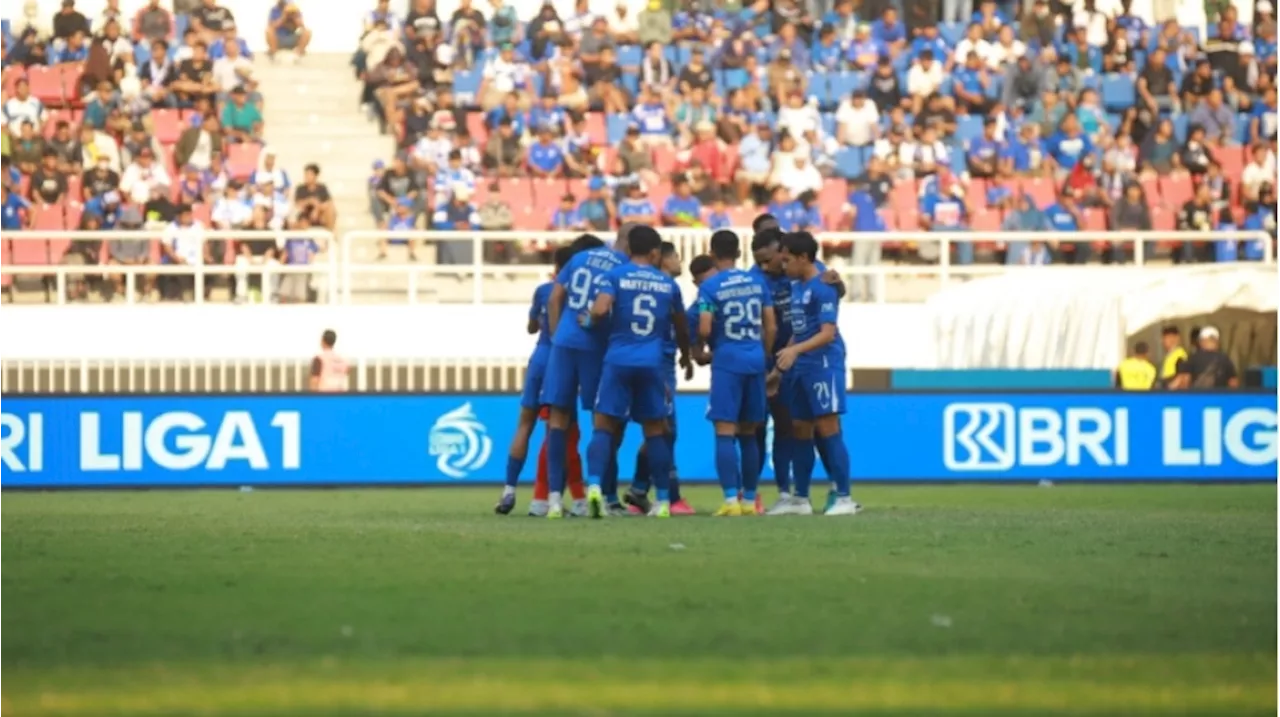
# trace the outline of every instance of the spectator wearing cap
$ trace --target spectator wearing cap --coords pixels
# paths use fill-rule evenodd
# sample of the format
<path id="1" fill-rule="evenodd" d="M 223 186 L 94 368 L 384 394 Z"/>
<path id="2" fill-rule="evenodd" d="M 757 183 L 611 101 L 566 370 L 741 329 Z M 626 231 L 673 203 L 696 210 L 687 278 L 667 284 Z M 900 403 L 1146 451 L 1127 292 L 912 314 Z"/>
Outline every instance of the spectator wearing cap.
<path id="1" fill-rule="evenodd" d="M 499 46 L 499 52 L 488 61 L 482 72 L 481 84 L 478 91 L 478 98 L 481 109 L 488 112 L 503 103 L 508 95 L 515 95 L 517 109 L 526 110 L 532 105 L 532 96 L 529 91 L 531 83 L 531 69 L 528 64 L 516 55 L 514 47 L 509 43 Z"/>
<path id="2" fill-rule="evenodd" d="M 656 146 L 668 146 L 672 145 L 673 111 L 651 87 L 641 87 L 637 104 L 632 110 L 632 120 L 639 128 L 639 145 L 650 150 Z"/>
<path id="3" fill-rule="evenodd" d="M 311 31 L 304 22 L 302 13 L 297 4 L 289 0 L 278 0 L 269 12 L 266 39 L 269 57 L 273 57 L 279 50 L 292 50 L 297 56 L 304 56 L 312 35 Z"/>
<path id="4" fill-rule="evenodd" d="M 489 135 L 486 145 L 483 158 L 483 167 L 499 176 L 508 177 L 515 176 L 522 164 L 523 153 L 519 139 L 510 120 L 504 118 L 500 123 L 495 131 Z"/>
<path id="5" fill-rule="evenodd" d="M 248 102 L 247 92 L 243 86 L 237 86 L 231 90 L 231 102 L 224 104 L 221 117 L 225 140 L 232 143 L 260 142 L 262 137 L 263 120 L 261 112 L 256 105 Z"/>
<path id="6" fill-rule="evenodd" d="M 674 38 L 673 18 L 671 13 L 660 0 L 649 0 L 643 9 L 638 15 L 637 19 L 638 23 L 637 36 L 640 43 L 647 46 L 654 42 L 664 46 L 670 45 Z"/>
<path id="7" fill-rule="evenodd" d="M 565 161 L 563 149 L 554 140 L 551 132 L 547 127 L 538 128 L 538 139 L 528 147 L 525 164 L 529 172 L 535 177 L 556 177 L 563 176 Z"/>
<path id="8" fill-rule="evenodd" d="M 652 202 L 645 192 L 641 183 L 637 182 L 626 185 L 626 196 L 618 203 L 617 212 L 619 221 L 623 223 L 631 223 L 653 225 L 658 223 L 658 213 Z"/>
<path id="9" fill-rule="evenodd" d="M 471 204 L 472 192 L 468 187 L 459 187 L 454 192 L 450 201 L 436 210 L 433 217 L 433 228 L 442 231 L 469 231 L 479 227 L 479 217 L 475 207 Z M 471 241 L 443 241 L 438 243 L 438 260 L 439 264 L 454 265 L 471 264 L 473 260 L 473 245 Z"/>
<path id="10" fill-rule="evenodd" d="M 120 212 L 123 208 L 121 195 L 118 191 L 110 190 L 88 199 L 84 204 L 84 213 L 94 215 L 97 219 L 99 227 L 104 230 L 112 230 L 116 228 L 119 221 Z"/>
<path id="11" fill-rule="evenodd" d="M 566 193 L 561 197 L 560 202 L 553 211 L 549 220 L 548 229 L 552 231 L 585 231 L 586 225 L 581 215 L 578 211 L 576 197 L 571 193 Z"/>
<path id="12" fill-rule="evenodd" d="M 202 170 L 206 170 L 212 165 L 214 157 L 221 154 L 223 149 L 222 135 L 219 131 L 220 125 L 216 117 L 209 117 L 206 121 L 199 115 L 192 114 L 188 119 L 188 125 L 181 133 L 175 146 L 174 159 L 179 166 L 192 165 Z"/>
<path id="13" fill-rule="evenodd" d="M 1200 331 L 1198 339 L 1198 349 L 1185 360 L 1178 364 L 1174 388 L 1189 389 L 1210 389 L 1239 388 L 1238 374 L 1233 361 L 1221 349 L 1221 334 L 1215 326 L 1205 326 Z"/>
<path id="14" fill-rule="evenodd" d="M 142 266 L 150 263 L 150 242 L 144 239 L 113 239 L 107 241 L 107 251 L 106 264 L 116 266 Z M 118 227 L 124 231 L 140 231 L 143 226 L 143 217 L 140 209 L 135 206 L 124 206 L 119 210 Z M 125 293 L 125 275 L 111 272 L 108 282 L 104 283 L 104 290 L 113 289 L 115 293 Z M 150 293 L 151 277 L 139 273 L 136 277 L 135 290 L 145 297 Z M 112 295 L 108 293 L 103 297 L 109 301 Z"/>

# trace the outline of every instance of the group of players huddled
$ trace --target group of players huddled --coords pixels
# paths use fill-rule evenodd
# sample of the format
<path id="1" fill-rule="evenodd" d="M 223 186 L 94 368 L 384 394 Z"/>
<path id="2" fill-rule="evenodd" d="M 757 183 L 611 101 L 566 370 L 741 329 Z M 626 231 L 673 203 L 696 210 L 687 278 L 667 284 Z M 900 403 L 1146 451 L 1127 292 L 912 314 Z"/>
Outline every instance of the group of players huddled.
<path id="1" fill-rule="evenodd" d="M 845 349 L 836 320 L 844 283 L 818 260 L 819 242 L 808 232 L 782 233 L 776 218 L 765 213 L 753 223 L 753 269 L 738 269 L 743 240 L 731 230 L 717 231 L 710 240 L 711 254 L 695 257 L 688 266 L 699 295 L 687 308 L 675 280 L 682 272 L 681 256 L 651 226 L 624 224 L 611 248 L 595 235 L 584 235 L 555 253 L 556 277 L 536 289 L 526 329 L 539 338 L 528 365 L 518 425 L 509 453 L 505 487 L 494 512 L 505 515 L 515 509 L 516 488 L 540 414 L 548 423 L 529 515 L 562 518 L 566 483 L 573 498 L 569 515 L 596 517 L 634 513 L 660 517 L 695 512 L 681 497 L 674 459 L 677 367 L 691 380 L 695 363 L 712 367 L 707 417 L 714 425 L 716 471 L 725 499 L 714 515 L 812 515 L 809 490 L 817 452 L 832 482 L 824 515 L 855 515 L 862 507 L 850 498 L 850 462 L 839 419 L 845 410 Z M 635 477 L 623 500 L 619 499 L 617 453 L 627 421 L 641 424 L 645 440 L 636 458 Z M 774 420 L 772 463 L 780 497 L 766 512 L 757 489 L 765 451 L 767 411 Z M 594 414 L 583 485 L 576 403 Z"/>

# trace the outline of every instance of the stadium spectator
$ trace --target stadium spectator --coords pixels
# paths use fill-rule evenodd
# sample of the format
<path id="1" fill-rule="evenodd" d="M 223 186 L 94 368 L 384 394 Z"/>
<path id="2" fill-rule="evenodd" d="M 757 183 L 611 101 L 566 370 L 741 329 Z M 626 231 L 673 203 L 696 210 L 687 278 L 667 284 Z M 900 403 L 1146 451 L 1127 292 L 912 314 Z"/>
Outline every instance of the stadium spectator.
<path id="1" fill-rule="evenodd" d="M 279 303 L 307 303 L 312 301 L 311 273 L 301 273 L 292 272 L 281 274 L 277 296 Z M 321 248 L 317 241 L 309 236 L 291 236 L 285 240 L 282 252 L 285 264 L 292 267 L 300 267 L 312 264 Z M 309 230 L 313 226 L 306 212 L 294 217 L 293 228 L 300 232 Z"/>
<path id="2" fill-rule="evenodd" d="M 54 16 L 52 22 L 52 31 L 55 42 L 59 40 L 67 40 L 74 34 L 88 35 L 91 31 L 91 26 L 86 16 L 75 9 L 75 0 L 62 0 L 60 9 Z"/>
<path id="3" fill-rule="evenodd" d="M 262 141 L 263 118 L 259 108 L 248 101 L 246 89 L 241 85 L 237 85 L 231 92 L 231 101 L 223 106 L 221 118 L 224 140 L 232 143 L 257 142 Z"/>
<path id="4" fill-rule="evenodd" d="M 203 42 L 196 42 L 191 48 L 191 57 L 180 62 L 173 80 L 169 86 L 175 105 L 180 108 L 189 109 L 194 108 L 198 100 L 213 101 L 219 89 L 212 70 L 212 65 L 207 55 L 207 45 Z"/>
<path id="5" fill-rule="evenodd" d="M 115 190 L 120 186 L 120 175 L 113 170 L 109 159 L 104 156 L 98 158 L 97 162 L 83 175 L 81 184 L 84 202 L 88 200 Z"/>
<path id="6" fill-rule="evenodd" d="M 21 135 L 23 125 L 29 123 L 38 134 L 43 125 L 45 111 L 43 103 L 30 93 L 29 81 L 24 77 L 19 77 L 14 86 L 14 95 L 4 102 L 3 109 L 3 116 L 10 132 L 16 137 Z"/>
<path id="7" fill-rule="evenodd" d="M 308 217 L 311 224 L 317 227 L 332 229 L 336 223 L 336 211 L 332 197 L 327 186 L 319 181 L 320 167 L 315 162 L 305 165 L 303 182 L 294 189 L 294 205 L 300 214 Z"/>
<path id="8" fill-rule="evenodd" d="M 218 120 L 214 115 L 205 119 L 193 113 L 188 119 L 188 125 L 179 136 L 174 153 L 175 161 L 179 166 L 192 165 L 202 170 L 208 170 L 213 164 L 215 157 L 221 155 L 223 148 L 223 138 Z"/>
<path id="9" fill-rule="evenodd" d="M 450 201 L 436 209 L 433 219 L 433 228 L 442 231 L 467 231 L 479 226 L 479 218 L 476 210 L 471 202 L 472 194 L 470 188 L 460 187 L 454 191 Z M 438 263 L 449 265 L 461 265 L 473 263 L 473 245 L 471 241 L 442 241 L 437 244 Z"/>
<path id="10" fill-rule="evenodd" d="M 195 8 L 190 14 L 191 25 L 199 34 L 204 43 L 212 43 L 226 28 L 235 26 L 235 17 L 228 8 L 218 5 L 216 0 L 202 0 L 200 5 Z"/>
<path id="11" fill-rule="evenodd" d="M 1273 184 L 1277 176 L 1276 157 L 1275 152 L 1263 144 L 1256 144 L 1251 148 L 1250 161 L 1244 168 L 1240 182 L 1242 199 L 1248 204 L 1258 201 L 1261 187 L 1269 183 Z"/>
<path id="12" fill-rule="evenodd" d="M 134 16 L 131 27 L 131 35 L 136 42 L 147 42 L 166 41 L 173 38 L 174 30 L 174 19 L 170 12 L 161 6 L 160 0 L 147 0 L 147 4 L 139 9 Z"/>
<path id="13" fill-rule="evenodd" d="M 1196 188 L 1194 195 L 1180 208 L 1177 218 L 1177 230 L 1189 232 L 1210 232 L 1215 229 L 1216 217 L 1210 188 L 1202 182 Z M 1183 241 L 1180 250 L 1175 252 L 1173 257 L 1174 263 L 1185 263 L 1201 261 L 1212 261 L 1212 244 L 1206 241 Z"/>
<path id="14" fill-rule="evenodd" d="M 559 144 L 554 141 L 552 131 L 544 126 L 537 129 L 537 140 L 528 147 L 525 162 L 526 167 L 531 175 L 535 177 L 556 177 L 563 176 L 565 165 L 565 155 Z"/>
<path id="15" fill-rule="evenodd" d="M 1211 326 L 1204 326 L 1200 331 L 1198 339 L 1198 349 L 1184 361 L 1179 363 L 1177 370 L 1178 387 L 1193 389 L 1210 389 L 1239 388 L 1239 380 L 1236 368 L 1231 359 L 1220 350 L 1220 334 L 1218 328 Z"/>
<path id="16" fill-rule="evenodd" d="M 150 263 L 150 242 L 144 239 L 121 239 L 111 238 L 106 243 L 106 264 L 114 266 L 142 266 Z M 124 231 L 140 231 L 143 226 L 143 218 L 141 210 L 136 206 L 123 206 L 118 216 L 118 227 Z M 122 294 L 125 292 L 126 280 L 124 274 L 111 273 L 103 284 L 104 300 L 110 301 L 114 293 Z M 137 273 L 133 289 L 144 298 L 150 294 L 151 277 Z"/>
<path id="17" fill-rule="evenodd" d="M 243 53 L 240 42 L 227 43 L 223 53 L 214 60 L 211 71 L 218 90 L 220 102 L 226 102 L 237 87 L 243 87 L 247 93 L 258 95 L 252 73 L 253 65 L 249 56 Z M 248 101 L 256 103 L 262 101 L 260 96 L 250 96 Z"/>
<path id="18" fill-rule="evenodd" d="M 237 303 L 249 302 L 253 303 L 274 302 L 281 275 L 277 272 L 264 273 L 261 267 L 269 269 L 279 264 L 276 242 L 272 239 L 254 239 L 237 242 L 237 255 L 234 261 L 234 296 Z M 267 206 L 255 206 L 252 211 L 252 216 L 248 228 L 254 231 L 266 231 L 272 229 L 270 211 Z"/>
<path id="19" fill-rule="evenodd" d="M 47 147 L 42 150 L 39 164 L 32 174 L 29 192 L 30 199 L 43 205 L 51 205 L 60 203 L 67 198 L 68 187 L 67 174 L 58 168 L 57 152 Z"/>
<path id="20" fill-rule="evenodd" d="M 304 56 L 312 35 L 311 30 L 305 26 L 299 6 L 290 0 L 278 0 L 269 12 L 266 39 L 268 50 L 268 56 L 273 58 L 279 50 L 291 50 L 299 56 Z"/>
<path id="21" fill-rule="evenodd" d="M 632 222 L 653 225 L 658 222 L 658 213 L 652 202 L 646 194 L 640 181 L 625 185 L 626 196 L 618 203 L 618 216 L 620 222 Z"/>
<path id="22" fill-rule="evenodd" d="M 483 157 L 483 166 L 498 176 L 507 177 L 514 176 L 519 170 L 522 163 L 523 151 L 510 119 L 504 117 L 499 124 L 496 130 L 489 135 Z"/>
<path id="23" fill-rule="evenodd" d="M 165 168 L 156 162 L 154 152 L 149 143 L 140 148 L 121 176 L 120 189 L 132 202 L 139 203 L 147 202 L 151 198 L 158 188 L 162 187 L 167 191 L 172 182 Z"/>
<path id="24" fill-rule="evenodd" d="M 548 231 L 581 231 L 585 229 L 585 224 L 577 210 L 576 197 L 571 193 L 567 193 L 562 196 L 558 205 L 553 211 L 549 220 Z"/>
<path id="25" fill-rule="evenodd" d="M 133 162 L 144 147 L 150 149 L 153 157 L 159 158 L 163 156 L 161 143 L 147 128 L 143 123 L 134 123 L 129 129 L 129 133 L 121 144 L 122 158 L 124 162 L 129 163 Z"/>
<path id="26" fill-rule="evenodd" d="M 26 200 L 10 190 L 8 181 L 4 182 L 0 191 L 0 229 L 7 231 L 14 231 L 26 228 L 30 221 L 30 206 Z"/>
<path id="27" fill-rule="evenodd" d="M 861 90 L 856 90 L 848 99 L 841 102 L 836 114 L 839 141 L 845 145 L 855 147 L 865 147 L 874 144 L 879 135 L 880 115 L 875 104 L 868 100 L 867 94 Z"/>
<path id="28" fill-rule="evenodd" d="M 45 139 L 37 134 L 34 123 L 29 120 L 24 120 L 21 124 L 19 135 L 9 143 L 11 162 L 25 175 L 31 175 L 41 163 L 46 149 Z"/>
<path id="29" fill-rule="evenodd" d="M 198 220 L 194 219 L 191 205 L 178 205 L 176 218 L 167 228 L 161 244 L 162 263 L 167 265 L 195 267 L 203 262 L 204 227 Z M 166 274 L 160 277 L 161 297 L 167 300 L 182 300 L 187 292 L 194 290 L 194 275 Z"/>

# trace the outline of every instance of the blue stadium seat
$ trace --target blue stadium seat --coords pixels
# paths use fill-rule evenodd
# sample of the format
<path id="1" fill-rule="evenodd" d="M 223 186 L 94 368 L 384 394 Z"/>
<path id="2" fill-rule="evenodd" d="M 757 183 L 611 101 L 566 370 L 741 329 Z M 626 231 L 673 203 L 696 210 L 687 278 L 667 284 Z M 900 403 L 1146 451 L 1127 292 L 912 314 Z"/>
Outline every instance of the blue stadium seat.
<path id="1" fill-rule="evenodd" d="M 185 33 L 189 25 L 189 16 L 185 13 L 178 13 L 173 16 L 174 20 L 175 36 L 178 39 L 172 44 L 176 45 L 179 44 Z"/>
<path id="2" fill-rule="evenodd" d="M 1187 114 L 1179 114 L 1172 117 L 1175 139 L 1179 145 L 1185 142 L 1188 131 L 1189 120 Z"/>
<path id="3" fill-rule="evenodd" d="M 139 67 L 151 61 L 151 51 L 148 42 L 137 42 L 134 46 L 134 59 Z"/>
<path id="4" fill-rule="evenodd" d="M 620 144 L 625 137 L 627 128 L 630 122 L 630 116 L 625 114 L 609 114 L 606 119 L 606 132 L 608 143 L 612 145 Z"/>
<path id="5" fill-rule="evenodd" d="M 949 156 L 949 165 L 952 173 L 958 175 L 967 172 L 967 152 L 965 147 L 959 147 L 951 146 Z"/>
<path id="6" fill-rule="evenodd" d="M 1101 80 L 1101 76 L 1091 73 L 1084 75 L 1082 84 L 1084 88 L 1089 89 L 1097 90 L 1100 88 Z"/>
<path id="7" fill-rule="evenodd" d="M 831 94 L 837 104 L 852 94 L 855 90 L 860 88 L 861 84 L 861 73 L 851 72 L 842 72 L 829 75 L 830 89 Z"/>
<path id="8" fill-rule="evenodd" d="M 619 65 L 624 68 L 632 68 L 637 67 L 641 64 L 643 53 L 642 48 L 637 45 L 623 45 L 618 47 L 618 54 L 617 56 Z"/>
<path id="9" fill-rule="evenodd" d="M 676 48 L 676 60 L 672 63 L 679 69 L 689 64 L 692 53 L 692 47 L 685 45 L 678 45 Z"/>
<path id="10" fill-rule="evenodd" d="M 723 92 L 726 85 L 725 78 L 725 71 L 715 67 L 712 71 L 713 78 L 713 82 L 718 91 Z"/>
<path id="11" fill-rule="evenodd" d="M 951 23 L 943 23 L 938 25 L 939 35 L 949 47 L 954 48 L 966 34 L 966 25 L 963 23 L 953 22 Z"/>
<path id="12" fill-rule="evenodd" d="M 998 100 L 1002 98 L 1005 79 L 1004 74 L 992 74 L 985 94 L 988 99 Z"/>
<path id="13" fill-rule="evenodd" d="M 827 110 L 833 107 L 831 85 L 827 73 L 815 72 L 810 75 L 807 92 L 807 99 L 816 99 L 821 109 Z"/>
<path id="14" fill-rule="evenodd" d="M 639 76 L 634 73 L 622 73 L 621 78 L 623 87 L 629 94 L 633 98 L 637 96 L 639 91 Z"/>
<path id="15" fill-rule="evenodd" d="M 533 73 L 530 79 L 533 86 L 533 93 L 535 98 L 540 98 L 543 94 L 546 78 L 544 74 L 538 73 Z M 479 84 L 477 80 L 477 89 Z M 455 79 L 455 87 L 457 86 Z"/>
<path id="16" fill-rule="evenodd" d="M 1133 79 L 1123 74 L 1112 73 L 1106 76 L 1101 85 L 1101 98 L 1104 108 L 1109 111 L 1123 111 L 1133 106 L 1136 100 L 1136 93 Z"/>
<path id="17" fill-rule="evenodd" d="M 821 114 L 821 123 L 823 136 L 836 136 L 837 125 L 835 115 L 829 112 L 825 112 Z"/>
<path id="18" fill-rule="evenodd" d="M 958 142 L 967 143 L 982 136 L 983 132 L 983 117 L 974 115 L 965 115 L 957 118 L 957 127 L 955 138 Z"/>
<path id="19" fill-rule="evenodd" d="M 845 147 L 838 152 L 835 157 L 837 174 L 847 179 L 851 179 L 859 176 L 863 174 L 865 164 L 861 152 L 854 148 L 849 147 Z"/>
<path id="20" fill-rule="evenodd" d="M 454 75 L 454 88 L 457 102 L 462 105 L 469 105 L 478 102 L 477 94 L 481 81 L 482 70 L 457 70 Z"/>
<path id="21" fill-rule="evenodd" d="M 743 69 L 730 69 L 725 71 L 725 87 L 729 90 L 738 89 L 747 85 L 750 78 L 749 73 Z"/>

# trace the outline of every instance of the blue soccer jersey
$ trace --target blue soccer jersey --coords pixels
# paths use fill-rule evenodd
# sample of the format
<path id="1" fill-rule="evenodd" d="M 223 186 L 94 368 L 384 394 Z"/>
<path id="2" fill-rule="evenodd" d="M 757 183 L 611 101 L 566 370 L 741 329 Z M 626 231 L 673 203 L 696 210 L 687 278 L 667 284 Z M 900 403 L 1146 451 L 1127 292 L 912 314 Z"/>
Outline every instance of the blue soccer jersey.
<path id="1" fill-rule="evenodd" d="M 795 375 L 789 382 L 792 388 L 792 415 L 799 420 L 812 420 L 821 416 L 845 413 L 845 373 L 843 344 L 839 337 L 838 320 L 838 298 L 834 287 L 824 283 L 820 275 L 807 280 L 796 282 L 792 289 L 791 320 L 795 343 L 802 343 L 817 335 L 824 324 L 836 325 L 836 340 L 818 349 L 800 354 L 788 373 Z"/>
<path id="2" fill-rule="evenodd" d="M 711 385 L 707 415 L 710 420 L 718 422 L 759 422 L 764 420 L 766 407 L 765 376 L 767 358 L 763 341 L 763 316 L 766 309 L 773 310 L 773 298 L 771 290 L 759 274 L 735 269 L 718 273 L 706 281 L 700 289 L 698 305 L 700 312 L 712 316 L 712 330 L 708 345 L 712 348 Z"/>
<path id="3" fill-rule="evenodd" d="M 608 329 L 606 324 L 585 329 L 577 318 L 589 308 L 597 278 L 602 277 L 626 260 L 622 254 L 611 249 L 601 247 L 576 254 L 557 275 L 556 283 L 563 287 L 567 295 L 560 319 L 551 340 L 552 345 L 541 393 L 540 402 L 565 411 L 573 408 L 575 396 L 579 398 L 584 409 L 589 410 L 595 405 Z"/>
<path id="4" fill-rule="evenodd" d="M 778 321 L 775 342 L 767 362 L 772 363 L 772 354 L 786 346 L 792 335 L 789 317 L 790 309 L 792 281 L 784 274 L 774 276 L 767 273 L 758 265 L 751 268 L 750 272 L 762 280 L 770 292 L 772 301 Z"/>
<path id="5" fill-rule="evenodd" d="M 596 411 L 617 418 L 629 418 L 641 422 L 663 419 L 669 414 L 669 399 L 663 365 L 664 343 L 671 329 L 673 311 L 685 311 L 681 293 L 674 280 L 653 267 L 628 263 L 596 279 L 596 288 L 602 294 L 611 296 L 613 301 L 608 342 Z"/>
<path id="6" fill-rule="evenodd" d="M 530 321 L 536 321 L 539 326 L 538 341 L 528 362 L 521 399 L 521 407 L 536 410 L 541 404 L 541 391 L 551 351 L 551 338 L 549 328 L 548 300 L 553 286 L 553 282 L 545 282 L 537 287 L 533 295 L 528 317 Z"/>

